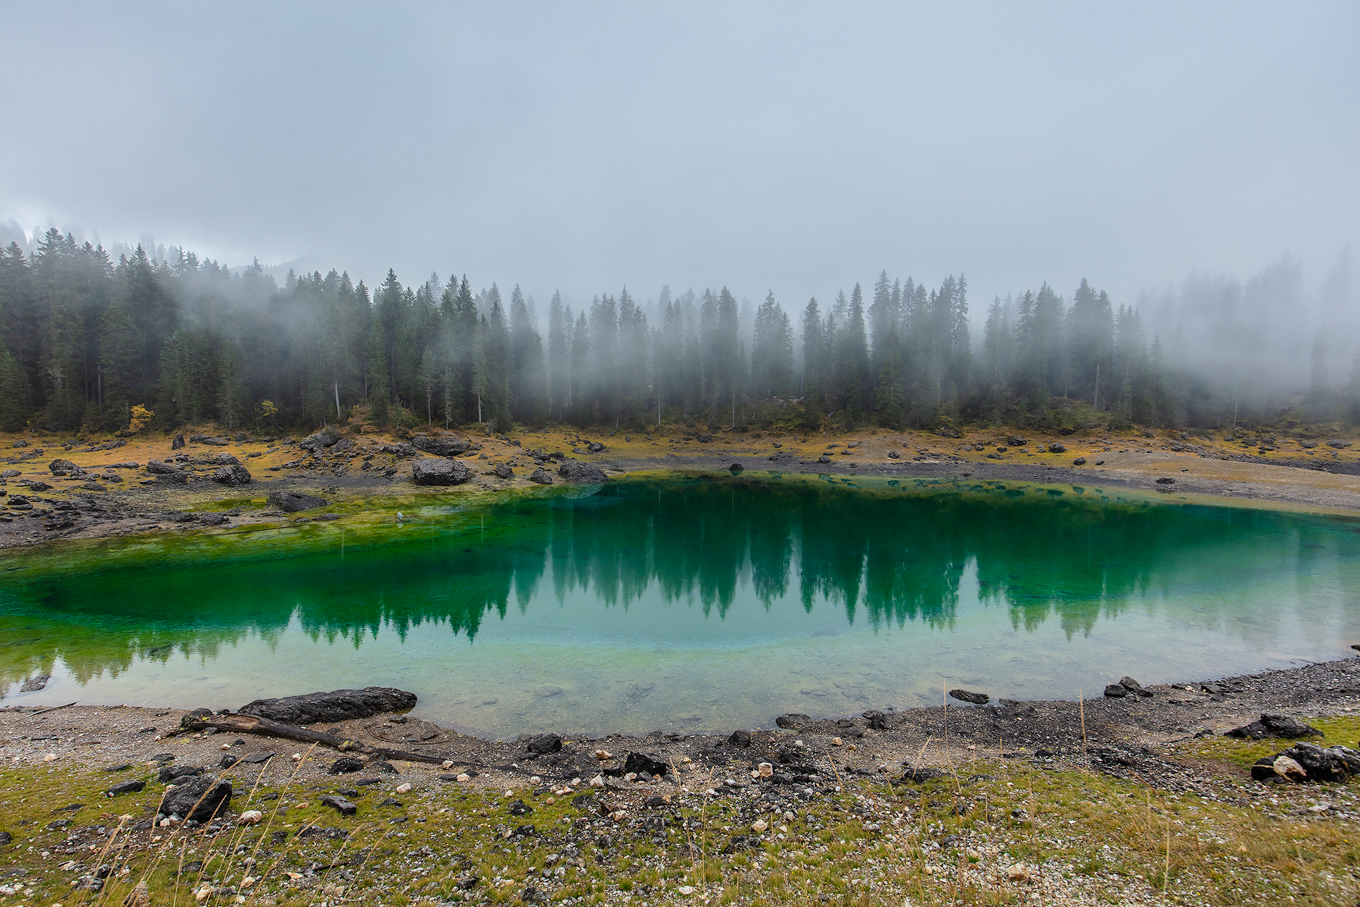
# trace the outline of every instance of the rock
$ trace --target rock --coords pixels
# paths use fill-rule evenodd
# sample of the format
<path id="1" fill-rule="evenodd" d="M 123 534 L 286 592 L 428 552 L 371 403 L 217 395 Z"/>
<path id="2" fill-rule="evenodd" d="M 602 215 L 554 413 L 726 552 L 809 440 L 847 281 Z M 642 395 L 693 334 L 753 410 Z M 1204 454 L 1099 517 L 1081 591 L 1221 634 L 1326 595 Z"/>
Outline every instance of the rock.
<path id="1" fill-rule="evenodd" d="M 1278 737 L 1292 739 L 1307 736 L 1322 736 L 1320 731 L 1287 716 L 1268 714 L 1262 714 L 1258 720 L 1227 732 L 1226 736 L 1243 739 L 1263 739 L 1269 737 Z"/>
<path id="2" fill-rule="evenodd" d="M 532 482 L 543 485 L 549 485 L 553 484 L 553 477 L 544 468 L 538 467 L 530 474 L 529 479 Z"/>
<path id="3" fill-rule="evenodd" d="M 869 728 L 877 730 L 886 730 L 890 727 L 887 715 L 879 710 L 868 710 L 861 714 L 868 723 Z"/>
<path id="4" fill-rule="evenodd" d="M 1131 694 L 1146 698 L 1152 697 L 1153 693 L 1145 689 L 1135 680 L 1129 676 L 1125 676 L 1120 679 L 1119 684 L 1125 688 Z"/>
<path id="5" fill-rule="evenodd" d="M 514 473 L 511 467 L 505 464 L 498 464 L 494 469 L 494 475 L 498 478 L 505 480 L 513 479 Z"/>
<path id="6" fill-rule="evenodd" d="M 328 774 L 335 775 L 352 773 L 361 771 L 365 768 L 365 764 L 362 760 L 352 757 L 341 757 L 334 761 L 328 770 Z"/>
<path id="7" fill-rule="evenodd" d="M 977 705 L 986 705 L 989 701 L 989 696 L 986 694 L 960 689 L 949 690 L 948 694 L 951 698 Z"/>
<path id="8" fill-rule="evenodd" d="M 250 473 L 245 467 L 237 465 L 220 466 L 213 474 L 212 481 L 230 487 L 236 487 L 252 483 L 252 477 Z"/>
<path id="9" fill-rule="evenodd" d="M 109 788 L 107 792 L 108 796 L 115 796 L 123 794 L 141 792 L 145 787 L 145 781 L 140 779 L 135 779 L 119 783 Z"/>
<path id="10" fill-rule="evenodd" d="M 59 458 L 52 461 L 47 465 L 53 476 L 64 475 L 81 475 L 85 471 L 69 460 Z"/>
<path id="11" fill-rule="evenodd" d="M 599 484 L 607 481 L 607 477 L 601 468 L 593 464 L 583 463 L 572 461 L 566 461 L 559 468 L 558 473 L 565 481 L 583 484 Z"/>
<path id="12" fill-rule="evenodd" d="M 776 723 L 777 727 L 784 729 L 800 730 L 810 725 L 812 720 L 808 715 L 800 713 L 789 713 L 776 717 Z"/>
<path id="13" fill-rule="evenodd" d="M 238 712 L 283 723 L 304 725 L 322 722 L 337 722 L 368 717 L 387 712 L 405 711 L 414 707 L 417 701 L 416 694 L 393 688 L 379 687 L 367 687 L 361 690 L 348 689 L 271 699 L 256 700 L 242 707 Z"/>
<path id="14" fill-rule="evenodd" d="M 473 477 L 471 472 L 461 461 L 445 459 L 419 459 L 412 464 L 412 480 L 415 484 L 425 486 L 453 486 L 465 483 Z"/>
<path id="15" fill-rule="evenodd" d="M 1308 780 L 1307 773 L 1299 763 L 1289 756 L 1280 755 L 1274 758 L 1272 765 L 1272 769 L 1275 774 L 1286 781 L 1302 782 Z"/>
<path id="16" fill-rule="evenodd" d="M 630 752 L 625 760 L 624 773 L 630 773 L 657 775 L 667 775 L 670 771 L 669 764 L 641 753 Z"/>
<path id="17" fill-rule="evenodd" d="M 329 806 L 337 810 L 341 815 L 348 816 L 354 815 L 357 811 L 357 806 L 351 801 L 344 797 L 335 795 L 324 796 L 321 801 L 322 805 Z"/>
<path id="18" fill-rule="evenodd" d="M 557 734 L 542 734 L 529 737 L 525 742 L 526 751 L 532 753 L 540 755 L 555 753 L 562 750 L 562 740 Z"/>
<path id="19" fill-rule="evenodd" d="M 1053 442 L 1048 445 L 1049 452 L 1054 453 L 1064 453 L 1068 450 L 1061 442 Z"/>
<path id="20" fill-rule="evenodd" d="M 1085 457 L 1078 457 L 1073 460 L 1073 465 L 1078 466 L 1085 465 L 1087 461 Z"/>
<path id="21" fill-rule="evenodd" d="M 338 432 L 330 426 L 326 426 L 321 430 L 309 436 L 299 443 L 298 446 L 315 454 L 322 449 L 335 445 L 341 438 Z"/>
<path id="22" fill-rule="evenodd" d="M 21 687 L 20 692 L 33 692 L 42 691 L 51 679 L 51 674 L 40 674 L 26 680 Z"/>
<path id="23" fill-rule="evenodd" d="M 178 815 L 183 819 L 206 823 L 216 816 L 225 814 L 230 804 L 232 789 L 230 782 L 218 779 L 215 775 L 205 775 L 167 789 L 159 811 L 165 815 Z"/>
<path id="24" fill-rule="evenodd" d="M 735 730 L 725 741 L 727 745 L 734 747 L 743 748 L 751 746 L 751 736 L 749 732 L 745 730 Z"/>
<path id="25" fill-rule="evenodd" d="M 181 449 L 186 446 L 184 435 L 181 433 L 176 435 L 172 442 L 172 451 Z"/>
<path id="26" fill-rule="evenodd" d="M 267 502 L 269 506 L 287 513 L 293 513 L 312 509 L 327 506 L 329 502 L 323 498 L 294 491 L 278 490 L 273 490 L 268 493 Z"/>
<path id="27" fill-rule="evenodd" d="M 464 439 L 440 435 L 432 436 L 424 434 L 418 434 L 412 438 L 411 445 L 416 449 L 438 457 L 447 458 L 466 453 L 471 446 L 470 442 Z"/>

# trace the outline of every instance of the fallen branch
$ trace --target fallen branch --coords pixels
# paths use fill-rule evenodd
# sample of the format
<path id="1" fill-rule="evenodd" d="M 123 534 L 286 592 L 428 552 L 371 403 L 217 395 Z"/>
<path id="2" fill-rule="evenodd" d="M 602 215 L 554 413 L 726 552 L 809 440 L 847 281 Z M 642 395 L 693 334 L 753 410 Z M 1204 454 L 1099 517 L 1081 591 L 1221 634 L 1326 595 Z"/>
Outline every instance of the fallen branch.
<path id="1" fill-rule="evenodd" d="M 182 729 L 192 731 L 213 728 L 222 731 L 228 731 L 279 738 L 321 745 L 344 752 L 358 753 L 378 758 L 441 765 L 448 760 L 468 764 L 465 760 L 450 759 L 441 755 L 408 752 L 400 750 L 373 747 L 356 741 L 294 725 L 283 724 L 255 716 L 234 713 L 230 714 L 197 717 L 185 715 Z"/>

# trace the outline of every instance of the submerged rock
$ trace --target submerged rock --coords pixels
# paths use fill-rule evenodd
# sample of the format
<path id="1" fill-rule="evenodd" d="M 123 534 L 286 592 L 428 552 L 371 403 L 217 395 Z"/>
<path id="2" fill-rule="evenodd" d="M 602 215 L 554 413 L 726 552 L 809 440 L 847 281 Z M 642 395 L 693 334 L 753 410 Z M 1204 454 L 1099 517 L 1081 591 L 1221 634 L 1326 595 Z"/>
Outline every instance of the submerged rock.
<path id="1" fill-rule="evenodd" d="M 592 464 L 569 461 L 563 463 L 558 471 L 559 475 L 568 482 L 587 484 L 600 484 L 608 481 L 607 477 L 601 468 Z"/>
<path id="2" fill-rule="evenodd" d="M 403 711 L 414 707 L 417 701 L 416 694 L 393 688 L 367 687 L 361 690 L 348 689 L 271 699 L 256 700 L 242 707 L 238 712 L 283 723 L 304 725 L 322 722 L 338 722 L 351 719 L 365 718 L 386 712 Z"/>

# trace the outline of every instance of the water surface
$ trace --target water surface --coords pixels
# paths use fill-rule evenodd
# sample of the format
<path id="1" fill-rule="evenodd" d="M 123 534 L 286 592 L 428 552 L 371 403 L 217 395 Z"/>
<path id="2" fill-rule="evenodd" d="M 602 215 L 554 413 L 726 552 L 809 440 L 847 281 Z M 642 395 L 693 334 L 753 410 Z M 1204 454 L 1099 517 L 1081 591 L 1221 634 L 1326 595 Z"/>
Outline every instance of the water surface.
<path id="1" fill-rule="evenodd" d="M 558 488 L 424 506 L 400 526 L 387 514 L 287 529 L 124 540 L 12 555 L 0 561 L 0 685 L 4 701 L 237 707 L 254 698 L 349 686 L 394 685 L 419 694 L 418 715 L 497 738 L 544 729 L 571 732 L 727 729 L 770 724 L 783 711 L 838 715 L 941 701 L 942 687 L 965 686 L 1016 698 L 1088 696 L 1127 673 L 1146 683 L 1216 676 L 1342 656 L 1360 633 L 1360 523 L 1350 519 L 1131 499 L 1090 487 L 770 476 L 639 477 L 588 490 Z M 45 672 L 55 676 L 43 693 L 19 693 L 23 678 Z"/>

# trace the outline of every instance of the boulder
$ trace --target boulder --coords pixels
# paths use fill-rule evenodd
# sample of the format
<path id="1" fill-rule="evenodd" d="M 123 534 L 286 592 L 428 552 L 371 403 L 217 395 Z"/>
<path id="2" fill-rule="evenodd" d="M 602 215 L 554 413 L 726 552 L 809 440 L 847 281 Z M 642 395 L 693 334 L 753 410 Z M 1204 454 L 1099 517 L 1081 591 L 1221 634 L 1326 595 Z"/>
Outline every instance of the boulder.
<path id="1" fill-rule="evenodd" d="M 557 472 L 565 481 L 584 484 L 599 484 L 607 481 L 607 476 L 597 465 L 569 461 L 563 463 Z"/>
<path id="2" fill-rule="evenodd" d="M 294 491 L 278 490 L 271 490 L 267 498 L 269 506 L 287 513 L 292 513 L 326 506 L 329 502 L 323 498 Z"/>
<path id="3" fill-rule="evenodd" d="M 553 477 L 543 467 L 538 467 L 530 474 L 529 479 L 532 482 L 543 485 L 549 485 L 553 484 Z"/>
<path id="4" fill-rule="evenodd" d="M 314 453 L 318 453 L 321 449 L 330 447 L 337 443 L 341 438 L 338 432 L 330 426 L 326 426 L 321 430 L 311 435 L 299 442 L 299 446 Z"/>
<path id="5" fill-rule="evenodd" d="M 562 740 L 557 734 L 542 734 L 529 737 L 525 742 L 526 752 L 542 755 L 559 752 L 562 748 Z"/>
<path id="6" fill-rule="evenodd" d="M 451 486 L 463 484 L 471 479 L 473 473 L 460 461 L 446 459 L 419 459 L 412 464 L 412 480 L 415 484 L 425 486 Z"/>
<path id="7" fill-rule="evenodd" d="M 416 694 L 393 688 L 379 687 L 367 687 L 363 689 L 345 689 L 272 699 L 256 700 L 242 707 L 238 712 L 283 723 L 303 725 L 324 722 L 333 722 L 370 717 L 381 713 L 410 710 L 417 702 Z"/>
<path id="8" fill-rule="evenodd" d="M 217 468 L 212 477 L 212 481 L 230 487 L 235 487 L 249 484 L 253 481 L 251 474 L 244 466 L 238 465 L 231 465 Z"/>
<path id="9" fill-rule="evenodd" d="M 1284 715 L 1262 714 L 1258 720 L 1227 732 L 1226 736 L 1244 739 L 1264 739 L 1268 737 L 1276 737 L 1295 739 L 1306 736 L 1322 736 L 1320 731 L 1294 719 Z"/>
<path id="10" fill-rule="evenodd" d="M 54 476 L 63 475 L 81 475 L 85 471 L 71 461 L 60 458 L 52 460 L 48 465 L 49 470 Z"/>
<path id="11" fill-rule="evenodd" d="M 989 696 L 984 693 L 975 692 L 962 689 L 955 689 L 949 691 L 948 695 L 952 698 L 975 705 L 986 705 L 989 701 Z"/>
<path id="12" fill-rule="evenodd" d="M 177 815 L 184 819 L 205 823 L 217 816 L 225 814 L 229 807 L 232 794 L 231 783 L 211 775 L 204 775 L 167 789 L 159 810 L 164 815 Z"/>
<path id="13" fill-rule="evenodd" d="M 466 453 L 472 444 L 467 440 L 448 436 L 419 434 L 411 438 L 411 445 L 416 449 L 439 457 L 446 458 Z"/>
<path id="14" fill-rule="evenodd" d="M 667 775 L 671 769 L 667 763 L 644 754 L 631 751 L 626 758 L 624 768 L 625 773 L 633 773 L 655 775 Z"/>

